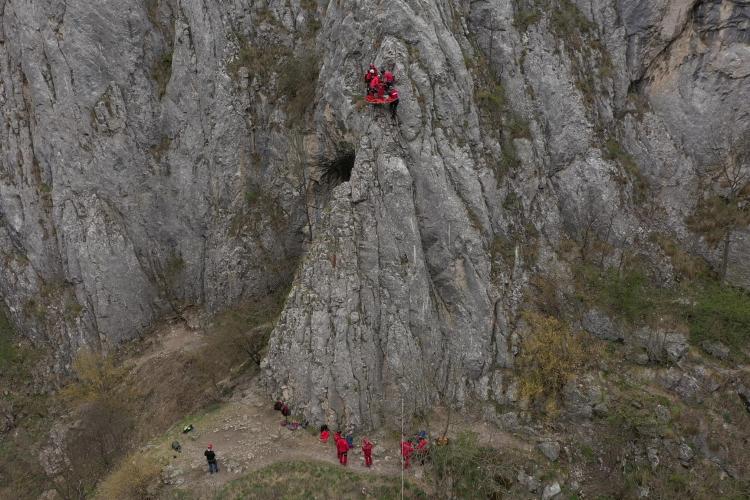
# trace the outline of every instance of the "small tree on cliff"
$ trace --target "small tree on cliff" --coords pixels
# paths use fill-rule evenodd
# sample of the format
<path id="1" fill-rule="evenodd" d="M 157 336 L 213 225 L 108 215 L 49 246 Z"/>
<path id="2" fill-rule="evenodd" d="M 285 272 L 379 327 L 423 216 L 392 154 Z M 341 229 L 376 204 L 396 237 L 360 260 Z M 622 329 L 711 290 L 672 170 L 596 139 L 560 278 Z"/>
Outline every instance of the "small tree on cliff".
<path id="1" fill-rule="evenodd" d="M 733 233 L 739 229 L 750 225 L 750 142 L 737 140 L 729 144 L 727 156 L 716 165 L 709 167 L 701 177 L 700 198 L 693 214 L 687 220 L 689 228 L 702 236 L 710 247 L 715 249 L 722 244 L 722 254 L 720 274 L 722 281 L 726 280 L 729 251 Z"/>

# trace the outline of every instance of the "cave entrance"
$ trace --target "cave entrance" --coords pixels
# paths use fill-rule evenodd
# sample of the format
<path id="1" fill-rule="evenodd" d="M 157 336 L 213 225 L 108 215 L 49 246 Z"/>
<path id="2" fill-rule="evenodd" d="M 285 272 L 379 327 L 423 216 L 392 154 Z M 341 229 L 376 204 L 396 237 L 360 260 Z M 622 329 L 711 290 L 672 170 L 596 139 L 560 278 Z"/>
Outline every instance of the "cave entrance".
<path id="1" fill-rule="evenodd" d="M 311 236 L 314 228 L 321 219 L 323 211 L 330 201 L 334 189 L 341 184 L 350 181 L 356 158 L 355 148 L 351 143 L 346 142 L 337 144 L 335 148 L 320 155 L 315 163 L 316 177 L 307 185 L 307 218 Z"/>
<path id="2" fill-rule="evenodd" d="M 330 190 L 342 183 L 350 180 L 356 157 L 354 148 L 351 144 L 345 143 L 336 148 L 334 155 L 324 158 L 319 161 L 319 167 L 321 174 L 321 182 L 326 185 L 327 189 Z"/>

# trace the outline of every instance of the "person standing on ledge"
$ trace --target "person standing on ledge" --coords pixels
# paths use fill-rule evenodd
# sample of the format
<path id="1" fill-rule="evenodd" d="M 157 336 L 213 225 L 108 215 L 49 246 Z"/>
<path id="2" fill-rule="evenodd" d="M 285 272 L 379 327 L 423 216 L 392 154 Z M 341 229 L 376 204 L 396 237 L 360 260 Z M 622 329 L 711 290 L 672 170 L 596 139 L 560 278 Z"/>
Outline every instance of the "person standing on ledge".
<path id="1" fill-rule="evenodd" d="M 205 449 L 204 455 L 207 460 L 209 468 L 209 473 L 212 474 L 215 472 L 218 473 L 218 466 L 216 457 L 216 453 L 213 450 L 213 446 L 209 443 L 206 450 Z"/>

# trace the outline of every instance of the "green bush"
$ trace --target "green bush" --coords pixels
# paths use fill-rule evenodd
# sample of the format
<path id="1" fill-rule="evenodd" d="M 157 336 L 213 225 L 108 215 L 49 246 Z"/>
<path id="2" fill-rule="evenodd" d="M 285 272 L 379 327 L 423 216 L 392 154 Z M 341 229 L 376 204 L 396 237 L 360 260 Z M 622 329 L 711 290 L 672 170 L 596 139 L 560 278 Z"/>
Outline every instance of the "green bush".
<path id="1" fill-rule="evenodd" d="M 499 451 L 492 448 L 482 447 L 478 444 L 478 438 L 476 433 L 466 431 L 461 433 L 446 446 L 432 446 L 430 450 L 429 459 L 431 465 L 430 472 L 430 478 L 434 483 L 434 488 L 439 498 L 497 498 L 498 494 L 507 490 L 513 481 L 513 465 L 505 461 Z"/>

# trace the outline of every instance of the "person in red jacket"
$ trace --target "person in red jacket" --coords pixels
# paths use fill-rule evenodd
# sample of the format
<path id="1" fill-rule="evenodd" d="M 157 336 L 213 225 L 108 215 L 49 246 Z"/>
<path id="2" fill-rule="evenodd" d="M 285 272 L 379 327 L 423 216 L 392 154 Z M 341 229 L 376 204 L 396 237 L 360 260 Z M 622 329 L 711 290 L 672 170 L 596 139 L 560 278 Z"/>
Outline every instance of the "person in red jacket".
<path id="1" fill-rule="evenodd" d="M 371 67 L 366 73 L 364 77 L 368 89 L 371 81 L 377 74 L 376 70 Z"/>
<path id="2" fill-rule="evenodd" d="M 394 87 L 390 90 L 389 97 L 391 101 L 389 105 L 392 117 L 394 120 L 396 117 L 397 109 L 399 102 L 399 94 L 397 88 Z"/>
<path id="3" fill-rule="evenodd" d="M 327 425 L 322 425 L 320 431 L 320 439 L 321 443 L 325 444 L 329 441 L 330 433 Z"/>
<path id="4" fill-rule="evenodd" d="M 339 437 L 336 442 L 337 454 L 341 465 L 347 466 L 347 456 L 349 448 L 347 441 L 343 438 Z"/>
<path id="5" fill-rule="evenodd" d="M 403 460 L 403 465 L 404 469 L 408 469 L 410 466 L 410 458 L 413 453 L 414 449 L 413 444 L 408 440 L 401 442 L 401 452 Z"/>
<path id="6" fill-rule="evenodd" d="M 391 90 L 390 89 L 393 85 L 395 83 L 395 79 L 394 76 L 391 71 L 387 70 L 384 66 L 381 71 L 382 73 L 382 79 L 385 85 L 385 87 L 386 91 Z"/>
<path id="7" fill-rule="evenodd" d="M 362 451 L 364 456 L 365 462 L 366 467 L 371 467 L 372 463 L 372 451 L 374 444 L 365 436 L 362 441 Z"/>
<path id="8" fill-rule="evenodd" d="M 376 73 L 370 81 L 369 86 L 369 93 L 373 95 L 374 95 L 379 92 L 379 88 L 381 88 L 380 81 L 380 80 Z"/>

